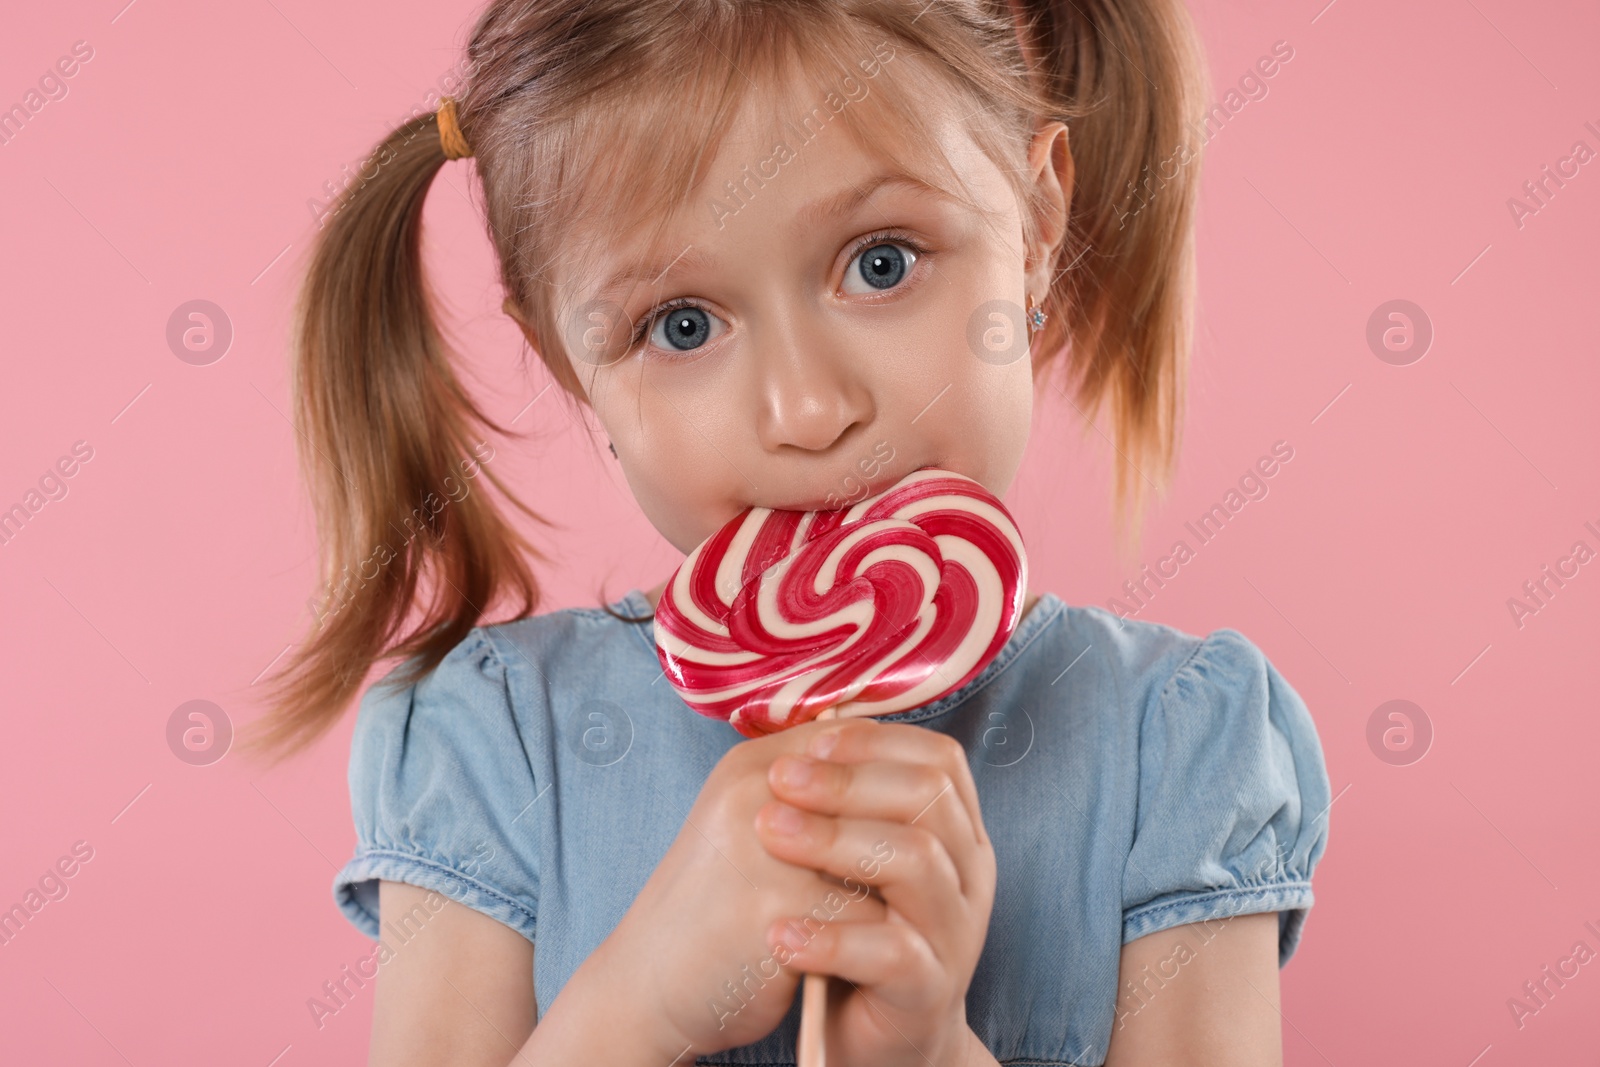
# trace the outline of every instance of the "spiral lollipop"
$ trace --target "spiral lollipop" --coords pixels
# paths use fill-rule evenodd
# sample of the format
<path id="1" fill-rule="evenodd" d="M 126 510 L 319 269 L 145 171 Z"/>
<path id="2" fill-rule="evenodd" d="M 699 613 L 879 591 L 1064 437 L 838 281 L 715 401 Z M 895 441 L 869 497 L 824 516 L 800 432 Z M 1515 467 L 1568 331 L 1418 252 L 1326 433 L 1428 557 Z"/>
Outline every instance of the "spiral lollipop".
<path id="1" fill-rule="evenodd" d="M 700 714 L 725 720 L 746 737 L 760 736 L 811 721 L 828 708 L 838 717 L 877 716 L 927 704 L 967 683 L 1001 650 L 1020 619 L 1026 588 L 1026 555 L 1018 530 L 1003 504 L 974 479 L 936 468 L 922 468 L 883 492 L 844 510 L 804 512 L 751 507 L 693 550 L 668 583 L 656 608 L 656 645 L 666 676 L 685 702 Z"/>
<path id="2" fill-rule="evenodd" d="M 1003 504 L 974 480 L 936 467 L 916 470 L 879 495 L 846 509 L 807 512 L 749 508 L 692 551 L 667 584 L 657 606 L 654 626 L 659 657 L 670 683 L 695 712 L 724 720 L 750 738 L 826 717 L 879 716 L 929 703 L 967 683 L 1000 651 L 1020 621 L 1027 582 L 1026 554 L 1018 530 Z M 825 1067 L 824 1030 L 827 999 L 827 975 L 805 975 L 797 1059 L 800 1067 Z"/>

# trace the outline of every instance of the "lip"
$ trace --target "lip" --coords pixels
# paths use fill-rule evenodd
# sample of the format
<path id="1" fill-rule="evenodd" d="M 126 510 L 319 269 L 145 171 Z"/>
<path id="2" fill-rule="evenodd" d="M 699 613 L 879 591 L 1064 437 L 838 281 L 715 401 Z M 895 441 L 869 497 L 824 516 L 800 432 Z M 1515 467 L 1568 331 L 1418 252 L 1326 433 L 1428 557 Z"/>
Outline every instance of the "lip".
<path id="1" fill-rule="evenodd" d="M 830 507 L 828 501 L 830 496 L 836 501 L 840 501 L 844 494 L 836 490 L 818 497 L 813 497 L 798 503 L 787 503 L 770 509 L 799 512 L 818 512 L 849 509 L 863 502 L 880 495 L 916 471 L 939 466 L 933 463 L 924 464 L 875 479 L 866 479 L 867 491 L 857 493 Z"/>

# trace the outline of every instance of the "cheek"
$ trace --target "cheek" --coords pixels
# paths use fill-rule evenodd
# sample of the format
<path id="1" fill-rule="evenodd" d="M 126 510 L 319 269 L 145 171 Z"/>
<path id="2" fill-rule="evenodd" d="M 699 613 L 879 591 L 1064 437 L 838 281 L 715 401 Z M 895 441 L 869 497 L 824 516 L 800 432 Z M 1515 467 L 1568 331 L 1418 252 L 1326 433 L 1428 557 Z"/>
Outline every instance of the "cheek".
<path id="1" fill-rule="evenodd" d="M 1021 464 L 1031 430 L 1034 390 L 1029 360 L 1025 357 L 999 368 L 973 359 L 966 364 L 967 378 L 961 385 L 966 399 L 958 408 L 953 405 L 947 435 L 954 439 L 952 447 L 973 469 L 968 474 L 984 483 L 996 496 L 1004 496 Z"/>
<path id="2" fill-rule="evenodd" d="M 963 246 L 960 262 L 946 267 L 948 295 L 939 301 L 924 344 L 938 359 L 926 377 L 951 385 L 947 393 L 916 425 L 932 422 L 925 432 L 937 435 L 941 446 L 936 454 L 948 456 L 951 467 L 984 483 L 994 494 L 1003 496 L 1020 466 L 1030 432 L 1034 398 L 1034 382 L 1021 303 L 1025 289 L 1020 232 L 1014 242 L 1001 241 L 991 235 L 975 232 Z"/>
<path id="3" fill-rule="evenodd" d="M 658 389 L 648 381 L 617 381 L 608 386 L 609 399 L 596 411 L 618 450 L 620 466 L 632 494 L 645 516 L 665 539 L 686 554 L 736 514 L 728 495 L 744 483 L 723 457 L 739 453 L 729 435 L 737 429 L 729 424 L 729 405 L 708 405 L 665 383 Z M 603 452 L 606 463 L 617 462 Z"/>
<path id="4" fill-rule="evenodd" d="M 1034 388 L 1030 359 L 1024 350 L 1009 363 L 997 364 L 979 357 L 968 345 L 968 311 L 1012 280 L 1009 275 L 990 281 L 991 289 L 975 284 L 971 290 L 983 297 L 941 302 L 940 312 L 924 319 L 909 331 L 909 342 L 899 349 L 905 355 L 883 368 L 874 385 L 881 416 L 898 413 L 891 421 L 904 436 L 895 445 L 909 449 L 911 462 L 940 460 L 946 468 L 977 479 L 997 495 L 1004 495 L 1021 464 L 1031 428 Z M 1014 279 L 1020 291 L 1020 271 Z"/>
<path id="5" fill-rule="evenodd" d="M 677 476 L 657 460 L 652 446 L 651 453 L 642 459 L 632 452 L 623 464 L 623 470 L 633 497 L 651 524 L 667 541 L 686 554 L 704 538 L 702 517 L 706 510 L 701 498 L 701 488 L 694 479 Z"/>

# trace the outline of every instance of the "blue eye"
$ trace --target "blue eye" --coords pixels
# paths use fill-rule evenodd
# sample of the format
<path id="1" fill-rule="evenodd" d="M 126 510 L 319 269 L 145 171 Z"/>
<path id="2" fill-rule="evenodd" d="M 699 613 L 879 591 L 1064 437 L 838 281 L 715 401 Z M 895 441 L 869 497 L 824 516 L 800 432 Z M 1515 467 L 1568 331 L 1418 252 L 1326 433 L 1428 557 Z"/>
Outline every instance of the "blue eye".
<path id="1" fill-rule="evenodd" d="M 898 242 L 878 241 L 861 251 L 856 258 L 857 268 L 846 273 L 847 282 L 857 275 L 873 290 L 885 290 L 899 285 L 908 274 L 916 260 L 918 253 L 907 245 Z"/>
<path id="2" fill-rule="evenodd" d="M 664 331 L 663 346 L 679 351 L 688 351 L 699 347 L 709 338 L 711 326 L 709 317 L 704 310 L 693 306 L 685 306 L 671 310 L 659 318 L 651 335 Z M 652 335 L 652 342 L 657 339 Z"/>
<path id="3" fill-rule="evenodd" d="M 721 321 L 690 301 L 682 299 L 670 302 L 643 320 L 634 338 L 635 345 L 649 341 L 652 345 L 669 351 L 684 352 L 691 351 L 705 344 L 712 336 L 712 320 Z"/>

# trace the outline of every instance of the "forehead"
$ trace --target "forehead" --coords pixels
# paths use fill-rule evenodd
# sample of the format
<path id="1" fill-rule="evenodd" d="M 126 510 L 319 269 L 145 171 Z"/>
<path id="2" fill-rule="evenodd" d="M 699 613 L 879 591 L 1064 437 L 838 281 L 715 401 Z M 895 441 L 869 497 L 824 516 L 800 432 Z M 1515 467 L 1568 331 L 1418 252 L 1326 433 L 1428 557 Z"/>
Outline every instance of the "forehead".
<path id="1" fill-rule="evenodd" d="M 645 281 L 695 242 L 695 235 L 718 233 L 719 221 L 742 202 L 728 183 L 752 197 L 757 174 L 776 181 L 753 195 L 784 206 L 796 225 L 817 224 L 858 198 L 872 179 L 893 178 L 884 191 L 919 184 L 978 210 L 986 208 L 976 172 L 995 169 L 968 134 L 961 97 L 925 63 L 899 49 L 866 50 L 851 69 L 837 63 L 835 56 L 800 52 L 767 67 L 759 82 L 734 71 L 737 92 L 721 100 L 701 87 L 685 87 L 688 98 L 678 105 L 648 105 L 589 144 L 585 204 L 564 209 L 564 236 L 556 272 L 564 303 L 618 297 L 617 291 L 599 292 L 606 280 Z"/>

